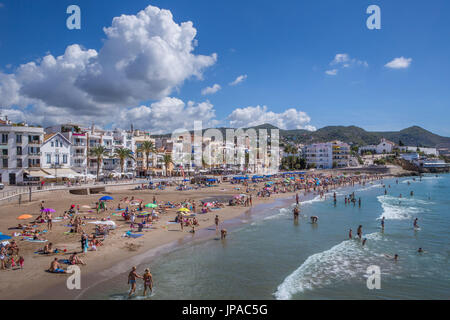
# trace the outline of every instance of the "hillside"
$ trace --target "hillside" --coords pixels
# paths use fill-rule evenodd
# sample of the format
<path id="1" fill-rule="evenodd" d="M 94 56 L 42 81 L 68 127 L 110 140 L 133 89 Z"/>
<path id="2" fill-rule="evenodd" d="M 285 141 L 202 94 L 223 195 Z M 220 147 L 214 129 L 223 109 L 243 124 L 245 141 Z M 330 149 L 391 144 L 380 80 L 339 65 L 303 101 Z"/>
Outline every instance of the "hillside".
<path id="1" fill-rule="evenodd" d="M 411 146 L 434 147 L 445 147 L 450 148 L 450 137 L 445 137 L 437 135 L 420 127 L 415 126 L 398 131 L 382 132 L 370 132 L 356 126 L 328 126 L 313 132 L 301 129 L 295 130 L 280 130 L 280 135 L 283 140 L 305 144 L 312 143 L 325 142 L 335 140 L 339 140 L 351 144 L 361 145 L 378 144 L 381 138 L 385 138 L 397 144 L 401 141 L 405 145 Z M 278 129 L 274 126 L 269 124 L 265 124 L 258 126 L 252 128 L 256 129 Z M 227 128 L 217 128 L 223 133 L 225 138 L 225 132 Z"/>

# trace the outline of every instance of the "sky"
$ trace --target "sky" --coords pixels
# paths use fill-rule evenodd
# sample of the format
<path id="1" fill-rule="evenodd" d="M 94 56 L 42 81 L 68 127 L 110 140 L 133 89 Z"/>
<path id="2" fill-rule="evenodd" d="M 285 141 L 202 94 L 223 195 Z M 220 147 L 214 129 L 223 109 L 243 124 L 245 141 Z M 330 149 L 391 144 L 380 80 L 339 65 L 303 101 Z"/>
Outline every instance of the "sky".
<path id="1" fill-rule="evenodd" d="M 215 0 L 126 1 L 112 0 L 39 0 L 0 0 L 0 112 L 15 121 L 24 121 L 45 126 L 63 122 L 75 122 L 87 125 L 94 124 L 107 128 L 135 126 L 156 133 L 169 132 L 177 128 L 192 128 L 194 120 L 202 120 L 204 127 L 217 126 L 241 127 L 269 123 L 284 129 L 302 129 L 313 130 L 330 125 L 356 125 L 370 131 L 394 131 L 417 125 L 440 135 L 450 136 L 450 40 L 450 2 L 446 0 L 423 1 L 335 0 L 223 1 Z M 381 30 L 368 30 L 366 23 L 370 15 L 365 12 L 370 5 L 378 5 L 381 11 Z M 81 11 L 81 29 L 68 30 L 65 22 L 71 14 L 65 12 L 70 5 L 78 5 Z"/>

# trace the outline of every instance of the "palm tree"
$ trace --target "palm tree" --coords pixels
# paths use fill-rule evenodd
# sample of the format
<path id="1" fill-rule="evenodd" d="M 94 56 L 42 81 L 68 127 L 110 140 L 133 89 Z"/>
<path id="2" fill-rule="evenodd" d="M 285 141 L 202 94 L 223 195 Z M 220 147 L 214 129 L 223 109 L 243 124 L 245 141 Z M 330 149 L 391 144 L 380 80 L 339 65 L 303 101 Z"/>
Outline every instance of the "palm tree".
<path id="1" fill-rule="evenodd" d="M 165 166 L 166 176 L 168 176 L 168 166 L 172 163 L 173 163 L 171 154 L 165 154 L 163 158 L 163 159 Z"/>
<path id="2" fill-rule="evenodd" d="M 99 180 L 99 177 L 100 165 L 104 157 L 108 157 L 109 155 L 109 154 L 105 147 L 101 146 L 97 146 L 90 149 L 90 155 L 97 158 L 97 180 Z"/>
<path id="3" fill-rule="evenodd" d="M 138 150 L 138 152 L 141 152 L 145 154 L 146 158 L 146 176 L 149 169 L 149 161 L 148 161 L 150 153 L 156 152 L 156 149 L 153 142 L 151 141 L 144 141 L 141 146 Z"/>
<path id="4" fill-rule="evenodd" d="M 117 148 L 114 153 L 114 156 L 120 159 L 121 174 L 122 173 L 124 172 L 124 166 L 125 160 L 129 158 L 134 160 L 133 155 L 132 157 L 132 152 L 130 149 L 122 148 Z"/>

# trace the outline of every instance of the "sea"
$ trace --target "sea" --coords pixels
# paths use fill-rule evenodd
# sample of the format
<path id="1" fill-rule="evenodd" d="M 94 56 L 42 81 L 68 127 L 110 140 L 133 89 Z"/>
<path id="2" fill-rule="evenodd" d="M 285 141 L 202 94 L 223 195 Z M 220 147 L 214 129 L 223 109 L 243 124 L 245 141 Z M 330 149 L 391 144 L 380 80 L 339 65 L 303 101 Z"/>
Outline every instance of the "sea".
<path id="1" fill-rule="evenodd" d="M 450 299 L 450 174 L 417 177 L 395 178 L 337 190 L 337 202 L 335 206 L 332 191 L 322 198 L 316 195 L 301 203 L 301 215 L 297 224 L 293 218 L 294 199 L 280 199 L 270 204 L 259 205 L 244 215 L 225 224 L 229 235 L 225 241 L 220 240 L 214 229 L 208 229 L 157 255 L 143 255 L 138 264 L 138 273 L 150 267 L 154 280 L 154 289 L 151 295 L 142 297 L 142 281 L 138 281 L 137 294 L 130 299 L 211 300 L 277 300 L 394 299 Z M 104 299 L 121 300 L 128 299 L 127 275 L 129 270 L 124 270 L 84 290 L 78 299 Z M 361 205 L 345 204 L 344 198 L 354 192 Z M 362 225 L 364 246 L 356 235 L 358 225 Z M 310 216 L 318 216 L 318 224 L 311 224 Z M 385 228 L 381 228 L 381 217 L 385 217 Z M 356 240 L 348 237 L 350 227 Z M 419 228 L 414 228 L 413 222 L 417 217 Z M 398 253 L 398 261 L 392 258 Z M 423 253 L 418 252 L 419 247 L 423 249 Z"/>

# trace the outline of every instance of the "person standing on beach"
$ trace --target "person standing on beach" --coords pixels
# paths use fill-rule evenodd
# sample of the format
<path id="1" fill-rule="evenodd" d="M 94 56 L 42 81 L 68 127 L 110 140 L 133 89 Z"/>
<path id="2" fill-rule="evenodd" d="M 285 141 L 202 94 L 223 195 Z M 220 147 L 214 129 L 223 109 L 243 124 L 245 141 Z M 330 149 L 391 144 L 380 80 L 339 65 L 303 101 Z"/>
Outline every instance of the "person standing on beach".
<path id="1" fill-rule="evenodd" d="M 52 228 L 52 217 L 51 213 L 48 213 L 47 216 L 47 227 L 50 231 Z"/>
<path id="2" fill-rule="evenodd" d="M 217 214 L 215 218 L 216 231 L 218 231 L 219 227 L 219 217 Z"/>
<path id="3" fill-rule="evenodd" d="M 137 267 L 133 266 L 131 272 L 129 273 L 128 280 L 128 284 L 132 286 L 131 287 L 129 294 L 129 297 L 135 292 L 136 288 L 136 279 L 139 278 L 143 278 L 136 273 L 136 268 Z"/>
<path id="4" fill-rule="evenodd" d="M 147 288 L 149 289 L 152 294 L 153 288 L 153 280 L 152 275 L 149 268 L 146 268 L 144 274 L 143 273 L 144 286 L 144 290 L 143 295 L 146 296 L 147 292 Z"/>
<path id="5" fill-rule="evenodd" d="M 419 228 L 418 223 L 418 218 L 415 218 L 414 223 L 415 224 L 413 224 L 415 229 Z"/>
<path id="6" fill-rule="evenodd" d="M 298 206 L 299 202 L 299 196 L 297 192 L 296 197 L 296 203 Z"/>

